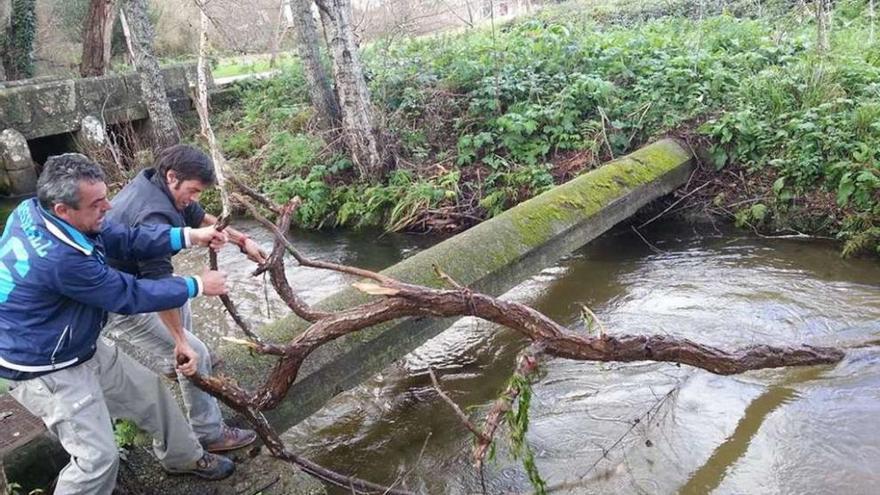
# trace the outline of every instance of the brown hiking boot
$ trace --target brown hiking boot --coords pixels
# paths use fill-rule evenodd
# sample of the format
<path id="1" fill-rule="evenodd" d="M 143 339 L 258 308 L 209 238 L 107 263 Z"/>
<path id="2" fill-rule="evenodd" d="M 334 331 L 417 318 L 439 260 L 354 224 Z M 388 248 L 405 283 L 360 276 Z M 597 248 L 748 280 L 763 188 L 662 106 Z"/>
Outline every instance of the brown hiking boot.
<path id="1" fill-rule="evenodd" d="M 255 441 L 257 436 L 255 432 L 250 430 L 231 427 L 224 424 L 221 428 L 221 436 L 217 440 L 202 444 L 204 449 L 210 452 L 223 452 L 238 449 L 249 445 Z"/>

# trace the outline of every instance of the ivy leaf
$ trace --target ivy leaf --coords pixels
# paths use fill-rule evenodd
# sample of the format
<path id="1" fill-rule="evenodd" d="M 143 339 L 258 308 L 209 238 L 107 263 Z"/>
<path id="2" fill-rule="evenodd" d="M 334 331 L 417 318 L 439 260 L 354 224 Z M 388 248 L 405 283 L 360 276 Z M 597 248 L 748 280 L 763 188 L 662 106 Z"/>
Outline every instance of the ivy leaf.
<path id="1" fill-rule="evenodd" d="M 767 206 L 761 203 L 755 203 L 750 209 L 750 215 L 755 221 L 759 223 L 763 222 L 766 217 L 768 209 Z"/>
<path id="2" fill-rule="evenodd" d="M 853 179 L 851 172 L 847 172 L 841 177 L 838 188 L 837 202 L 839 206 L 844 206 L 848 201 L 855 189 L 855 182 Z"/>
<path id="3" fill-rule="evenodd" d="M 716 170 L 720 170 L 726 165 L 728 158 L 726 151 L 722 148 L 717 146 L 712 148 L 711 154 Z"/>
<path id="4" fill-rule="evenodd" d="M 773 184 L 772 189 L 775 195 L 779 196 L 785 186 L 785 177 L 779 177 Z"/>

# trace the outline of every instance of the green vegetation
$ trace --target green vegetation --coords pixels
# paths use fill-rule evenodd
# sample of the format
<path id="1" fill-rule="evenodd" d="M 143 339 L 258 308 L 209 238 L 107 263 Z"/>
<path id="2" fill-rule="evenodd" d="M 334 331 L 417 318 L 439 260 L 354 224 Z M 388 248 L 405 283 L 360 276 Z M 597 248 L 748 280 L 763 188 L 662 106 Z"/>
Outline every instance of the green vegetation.
<path id="1" fill-rule="evenodd" d="M 545 10 L 533 18 L 467 32 L 371 45 L 365 53 L 373 99 L 389 135 L 396 168 L 375 184 L 358 181 L 348 160 L 327 137 L 314 131 L 302 73 L 294 61 L 286 63 L 282 77 L 241 86 L 242 107 L 221 116 L 225 151 L 239 160 L 255 183 L 281 201 L 298 194 L 306 200 L 296 221 L 309 228 L 380 225 L 389 230 L 458 230 L 495 214 L 577 174 L 667 134 L 684 138 L 704 159 L 707 171 L 697 179 L 712 183 L 686 205 L 733 217 L 741 225 L 768 231 L 795 229 L 802 232 L 834 234 L 846 241 L 845 253 L 880 250 L 880 44 L 869 45 L 865 0 L 837 3 L 832 28 L 832 52 L 821 57 L 815 50 L 815 28 L 811 10 L 791 9 L 787 3 L 765 5 L 759 12 L 748 4 L 734 4 L 725 12 L 709 12 L 691 2 L 638 7 L 568 5 Z"/>
<path id="2" fill-rule="evenodd" d="M 133 421 L 126 419 L 117 419 L 114 423 L 114 436 L 118 447 L 125 449 L 136 445 L 145 446 L 150 444 L 152 440 L 149 434 L 139 428 Z"/>
<path id="3" fill-rule="evenodd" d="M 264 72 L 272 70 L 269 56 L 251 56 L 247 57 L 239 57 L 227 58 L 220 60 L 212 70 L 212 74 L 214 78 L 220 78 L 247 74 Z M 276 64 L 289 64 L 294 55 L 288 53 L 279 53 Z"/>
<path id="4" fill-rule="evenodd" d="M 511 454 L 514 459 L 521 459 L 525 471 L 537 495 L 547 494 L 546 483 L 541 476 L 535 462 L 534 452 L 526 440 L 529 423 L 529 413 L 532 394 L 531 384 L 526 376 L 516 371 L 508 384 L 509 389 L 517 391 L 516 407 L 506 412 L 505 418 L 509 431 L 509 439 Z"/>

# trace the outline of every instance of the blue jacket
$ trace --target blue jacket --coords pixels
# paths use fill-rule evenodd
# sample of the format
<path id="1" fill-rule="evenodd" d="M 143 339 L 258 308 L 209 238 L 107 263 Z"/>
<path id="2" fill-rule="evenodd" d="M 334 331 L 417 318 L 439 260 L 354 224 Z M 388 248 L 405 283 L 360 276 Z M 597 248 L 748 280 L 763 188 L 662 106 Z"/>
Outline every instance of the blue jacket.
<path id="1" fill-rule="evenodd" d="M 100 234 L 86 235 L 43 209 L 35 198 L 23 202 L 11 213 L 0 241 L 0 377 L 21 381 L 85 362 L 94 354 L 98 337 L 109 311 L 126 314 L 160 311 L 182 306 L 188 298 L 198 295 L 200 283 L 193 277 L 173 277 L 160 280 L 141 280 L 106 266 L 106 255 L 123 260 L 158 257 L 175 253 L 184 247 L 186 235 L 182 229 L 165 226 L 125 227 L 105 220 Z"/>

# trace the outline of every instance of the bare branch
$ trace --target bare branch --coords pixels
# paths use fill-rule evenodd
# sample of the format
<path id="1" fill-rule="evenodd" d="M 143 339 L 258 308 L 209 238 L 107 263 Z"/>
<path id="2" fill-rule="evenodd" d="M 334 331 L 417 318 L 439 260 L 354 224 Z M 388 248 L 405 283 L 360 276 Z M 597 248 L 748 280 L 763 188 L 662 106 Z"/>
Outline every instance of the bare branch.
<path id="1" fill-rule="evenodd" d="M 519 396 L 520 390 L 511 383 L 495 402 L 486 417 L 482 431 L 482 435 L 478 436 L 473 453 L 474 464 L 477 471 L 481 472 L 484 460 L 498 428 L 505 414 L 511 410 L 512 406 Z M 542 352 L 539 346 L 532 346 L 520 354 L 517 359 L 517 368 L 513 373 L 527 380 L 537 371 L 537 360 Z"/>
<path id="2" fill-rule="evenodd" d="M 301 266 L 326 269 L 372 279 L 382 283 L 394 283 L 393 279 L 371 271 L 354 267 L 316 260 L 312 260 L 305 257 L 287 240 L 286 235 L 278 229 L 278 227 L 267 220 L 261 215 L 248 200 L 239 194 L 233 193 L 233 197 L 238 201 L 245 205 L 252 216 L 259 222 L 271 231 L 272 231 L 276 238 L 282 241 L 286 250 L 294 257 Z"/>
<path id="3" fill-rule="evenodd" d="M 438 265 L 432 263 L 432 268 L 437 276 L 448 283 L 451 286 L 458 289 L 463 289 L 464 287 L 444 272 L 442 270 Z"/>
<path id="4" fill-rule="evenodd" d="M 467 415 L 461 410 L 459 406 L 446 395 L 442 390 L 432 368 L 428 367 L 428 372 L 435 390 L 436 390 L 439 396 L 452 408 L 455 413 L 468 430 L 472 432 L 481 442 L 491 443 L 491 438 L 487 436 L 471 422 Z"/>
<path id="5" fill-rule="evenodd" d="M 276 237 L 272 252 L 264 265 L 254 272 L 255 276 L 264 270 L 268 270 L 273 287 L 281 298 L 295 314 L 306 321 L 313 322 L 328 315 L 327 313 L 314 310 L 297 295 L 288 282 L 284 266 L 283 256 L 286 250 L 282 238 Z M 291 217 L 302 201 L 296 196 L 287 203 L 281 210 L 277 225 L 279 233 L 289 231 Z M 259 215 L 258 220 L 265 225 L 269 221 Z"/>
<path id="6" fill-rule="evenodd" d="M 256 201 L 262 206 L 271 211 L 276 215 L 281 215 L 281 209 L 274 203 L 265 196 L 248 186 L 238 178 L 232 175 L 228 179 L 230 183 L 231 183 L 244 194 Z"/>

